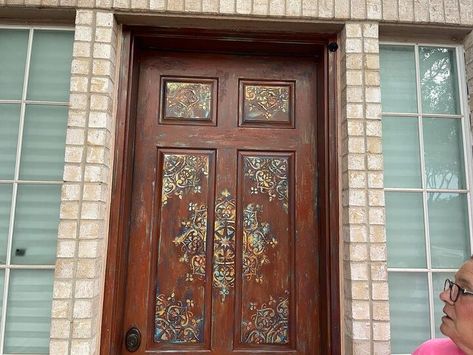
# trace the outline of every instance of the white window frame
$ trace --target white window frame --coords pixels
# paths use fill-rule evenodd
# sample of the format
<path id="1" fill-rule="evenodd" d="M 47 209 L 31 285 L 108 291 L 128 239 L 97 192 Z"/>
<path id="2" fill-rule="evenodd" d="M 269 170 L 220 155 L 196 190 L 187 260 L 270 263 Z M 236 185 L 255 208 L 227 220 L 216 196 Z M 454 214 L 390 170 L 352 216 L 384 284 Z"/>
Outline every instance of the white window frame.
<path id="1" fill-rule="evenodd" d="M 10 270 L 55 270 L 55 265 L 47 265 L 11 264 L 11 259 L 16 205 L 18 186 L 22 184 L 27 184 L 58 185 L 62 187 L 64 180 L 45 180 L 41 181 L 37 180 L 19 180 L 19 172 L 23 139 L 23 134 L 25 117 L 26 105 L 30 104 L 39 105 L 60 106 L 69 107 L 69 101 L 65 102 L 53 101 L 42 101 L 28 100 L 26 99 L 29 78 L 29 74 L 34 31 L 38 30 L 61 31 L 66 31 L 75 32 L 74 27 L 68 26 L 48 26 L 0 25 L 0 30 L 28 30 L 28 40 L 22 95 L 21 99 L 13 100 L 4 100 L 0 99 L 0 104 L 20 104 L 20 120 L 19 125 L 14 176 L 13 180 L 4 180 L 0 179 L 0 184 L 12 184 L 12 194 L 8 235 L 7 237 L 6 262 L 4 265 L 0 264 L 0 269 L 5 271 L 4 279 L 2 309 L 0 320 L 0 355 L 10 355 L 4 353 L 6 321 L 7 314 L 9 286 L 10 282 Z"/>
<path id="2" fill-rule="evenodd" d="M 434 42 L 380 41 L 380 46 L 384 45 L 395 46 L 410 46 L 414 48 L 415 54 L 416 85 L 417 101 L 417 113 L 408 113 L 382 112 L 382 118 L 391 116 L 402 117 L 412 117 L 418 119 L 418 128 L 419 132 L 418 143 L 420 146 L 420 163 L 422 184 L 422 188 L 384 188 L 384 192 L 415 192 L 422 193 L 424 217 L 423 215 L 425 246 L 426 244 L 426 268 L 396 268 L 388 267 L 388 273 L 400 272 L 407 273 L 411 272 L 420 273 L 427 273 L 428 282 L 430 333 L 431 338 L 436 338 L 436 330 L 434 308 L 434 301 L 438 298 L 438 294 L 434 294 L 432 277 L 433 271 L 437 273 L 444 272 L 455 273 L 458 269 L 433 269 L 431 263 L 429 222 L 428 217 L 428 205 L 427 196 L 429 192 L 440 192 L 459 193 L 466 194 L 469 229 L 470 254 L 473 254 L 472 197 L 471 188 L 473 184 L 471 169 L 473 164 L 472 157 L 472 136 L 470 122 L 470 109 L 468 103 L 464 49 L 463 45 L 456 45 Z M 445 118 L 460 119 L 461 121 L 463 145 L 463 153 L 465 176 L 465 189 L 457 190 L 426 188 L 424 145 L 422 122 L 422 116 Z M 456 115 L 446 114 L 424 114 L 422 111 L 422 96 L 420 80 L 419 55 L 419 47 L 432 47 L 451 48 L 455 50 L 455 57 L 457 68 L 457 76 L 460 106 L 460 114 Z"/>

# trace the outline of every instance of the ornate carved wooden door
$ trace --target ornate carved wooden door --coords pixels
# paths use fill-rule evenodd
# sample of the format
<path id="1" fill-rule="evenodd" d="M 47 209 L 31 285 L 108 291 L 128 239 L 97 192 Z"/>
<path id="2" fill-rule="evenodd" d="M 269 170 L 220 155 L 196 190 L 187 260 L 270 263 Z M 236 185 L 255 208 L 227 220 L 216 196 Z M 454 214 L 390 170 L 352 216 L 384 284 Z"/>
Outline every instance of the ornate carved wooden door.
<path id="1" fill-rule="evenodd" d="M 312 58 L 289 58 L 273 56 L 249 56 L 162 52 L 149 51 L 141 54 L 138 91 L 136 137 L 128 270 L 123 335 L 132 327 L 138 328 L 142 338 L 137 352 L 188 354 L 201 353 L 219 354 L 319 354 L 319 305 L 318 232 L 315 212 L 316 194 L 316 74 L 317 62 Z"/>

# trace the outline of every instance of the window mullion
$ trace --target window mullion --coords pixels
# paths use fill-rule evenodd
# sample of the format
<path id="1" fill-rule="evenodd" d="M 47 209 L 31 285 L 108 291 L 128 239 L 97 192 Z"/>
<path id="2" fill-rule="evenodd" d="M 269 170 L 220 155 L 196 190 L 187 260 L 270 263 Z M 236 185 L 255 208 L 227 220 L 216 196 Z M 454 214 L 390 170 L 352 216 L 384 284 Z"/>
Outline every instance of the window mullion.
<path id="1" fill-rule="evenodd" d="M 463 153 L 465 177 L 465 187 L 467 191 L 467 205 L 469 229 L 470 253 L 473 253 L 473 230 L 472 201 L 472 197 L 470 189 L 472 185 L 472 175 L 470 172 L 471 165 L 468 163 L 472 161 L 471 140 L 470 125 L 471 121 L 468 100 L 466 93 L 467 91 L 465 63 L 464 51 L 463 47 L 458 46 L 456 50 L 457 69 L 458 82 L 460 87 L 458 91 L 460 100 L 460 112 L 463 116 L 462 129 L 463 149 Z"/>
<path id="2" fill-rule="evenodd" d="M 420 154 L 422 189 L 423 202 L 424 222 L 424 229 L 425 239 L 428 285 L 429 312 L 430 324 L 430 331 L 432 339 L 435 335 L 434 307 L 433 290 L 432 269 L 431 260 L 430 233 L 429 229 L 428 210 L 427 180 L 426 174 L 425 163 L 424 145 L 423 126 L 422 87 L 421 89 L 420 69 L 419 45 L 415 45 L 416 78 L 417 98 L 419 136 Z"/>
<path id="3" fill-rule="evenodd" d="M 5 278 L 3 294 L 3 298 L 2 311 L 0 323 L 0 354 L 4 353 L 6 321 L 10 275 L 11 252 L 13 235 L 15 220 L 15 216 L 17 197 L 20 165 L 23 135 L 25 116 L 27 91 L 30 67 L 33 36 L 33 29 L 30 29 L 29 32 L 27 54 L 25 66 L 23 87 L 21 103 L 19 129 L 18 134 L 16 158 L 15 164 L 14 179 L 12 191 L 12 198 L 10 214 L 9 229 L 7 242 L 6 257 Z"/>

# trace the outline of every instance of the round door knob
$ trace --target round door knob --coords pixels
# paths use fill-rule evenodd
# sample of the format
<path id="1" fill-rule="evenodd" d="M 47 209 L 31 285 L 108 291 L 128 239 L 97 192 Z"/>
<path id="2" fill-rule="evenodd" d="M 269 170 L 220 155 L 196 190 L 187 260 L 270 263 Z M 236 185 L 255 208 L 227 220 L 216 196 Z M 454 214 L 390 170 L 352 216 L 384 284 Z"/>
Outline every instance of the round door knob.
<path id="1" fill-rule="evenodd" d="M 141 341 L 141 335 L 139 329 L 135 327 L 133 327 L 128 330 L 126 334 L 125 341 L 126 349 L 130 352 L 135 352 L 139 348 Z"/>

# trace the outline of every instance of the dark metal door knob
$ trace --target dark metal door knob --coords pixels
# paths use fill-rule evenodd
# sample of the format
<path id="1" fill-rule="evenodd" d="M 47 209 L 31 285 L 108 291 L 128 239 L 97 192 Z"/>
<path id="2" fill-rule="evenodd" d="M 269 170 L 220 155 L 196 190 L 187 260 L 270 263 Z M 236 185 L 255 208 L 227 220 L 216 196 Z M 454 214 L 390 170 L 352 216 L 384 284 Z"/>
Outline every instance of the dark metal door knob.
<path id="1" fill-rule="evenodd" d="M 141 334 L 138 328 L 134 327 L 132 327 L 127 331 L 125 339 L 126 347 L 126 349 L 130 352 L 135 352 L 140 347 L 141 341 Z"/>

